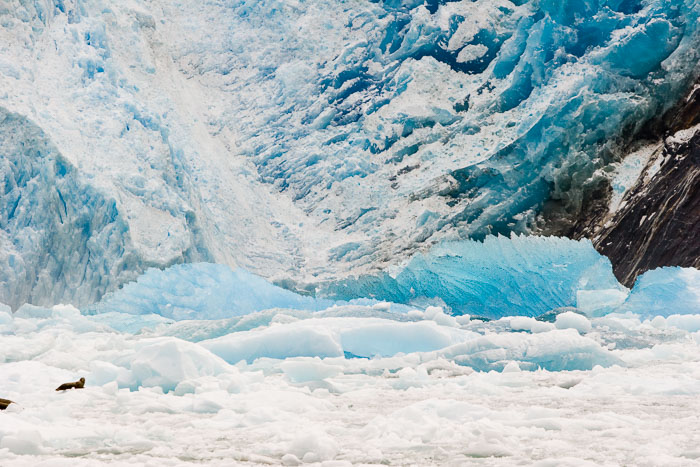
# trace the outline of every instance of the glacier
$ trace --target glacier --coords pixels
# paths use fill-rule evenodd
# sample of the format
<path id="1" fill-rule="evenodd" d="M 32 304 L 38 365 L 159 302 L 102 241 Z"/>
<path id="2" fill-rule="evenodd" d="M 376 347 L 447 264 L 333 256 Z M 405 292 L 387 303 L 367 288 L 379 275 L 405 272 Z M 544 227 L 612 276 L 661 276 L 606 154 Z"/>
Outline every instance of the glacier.
<path id="1" fill-rule="evenodd" d="M 203 261 L 241 267 L 297 291 L 309 284 L 375 274 L 439 243 L 469 239 L 483 240 L 489 234 L 531 233 L 555 224 L 564 232 L 611 184 L 625 139 L 675 103 L 698 76 L 698 3 L 692 0 L 481 1 L 389 2 L 246 2 L 239 0 L 192 2 L 71 0 L 36 2 L 11 0 L 0 9 L 0 107 L 4 116 L 0 134 L 16 146 L 3 148 L 3 182 L 10 195 L 2 213 L 4 279 L 0 299 L 15 308 L 26 302 L 48 306 L 65 300 L 82 308 L 152 267 Z M 30 199 L 36 178 L 37 152 L 46 163 L 40 196 L 50 210 L 19 208 Z M 65 233 L 68 225 L 79 225 L 87 251 Z M 28 128 L 20 141 L 14 134 L 17 120 Z M 35 252 L 40 243 L 55 254 Z M 78 198 L 89 207 L 70 206 Z"/>
<path id="2" fill-rule="evenodd" d="M 609 238 L 565 239 L 602 217 L 648 202 L 629 197 L 645 179 L 693 165 L 686 149 L 697 142 L 697 128 L 663 126 L 660 117 L 679 108 L 681 124 L 693 121 L 693 85 L 700 76 L 700 4 L 695 0 L 359 0 L 344 2 L 313 0 L 6 0 L 0 3 L 0 320 L 0 457 L 3 466 L 132 464 L 147 465 L 495 465 L 690 465 L 698 462 L 700 391 L 700 272 L 694 268 L 663 267 L 621 278 L 599 246 Z M 632 239 L 650 245 L 646 233 L 630 238 L 637 216 L 611 248 L 633 252 Z M 692 201 L 692 177 L 669 176 L 653 183 L 664 187 L 682 179 Z M 82 390 L 54 391 L 56 385 L 82 377 L 87 383 Z"/>

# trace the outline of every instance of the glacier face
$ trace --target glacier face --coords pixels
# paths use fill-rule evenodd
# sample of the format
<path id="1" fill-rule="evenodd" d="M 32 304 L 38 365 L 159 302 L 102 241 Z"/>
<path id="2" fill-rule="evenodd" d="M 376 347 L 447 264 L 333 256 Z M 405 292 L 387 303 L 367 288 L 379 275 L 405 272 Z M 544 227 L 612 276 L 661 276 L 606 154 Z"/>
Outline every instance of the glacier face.
<path id="1" fill-rule="evenodd" d="M 22 116 L 0 109 L 0 168 L 4 189 L 0 204 L 0 292 L 5 302 L 15 308 L 28 301 L 36 304 L 59 303 L 63 301 L 89 303 L 98 299 L 105 291 L 110 281 L 132 280 L 142 267 L 137 256 L 133 254 L 126 221 L 119 215 L 115 202 L 82 181 L 74 166 L 61 156 L 42 131 Z"/>
<path id="2" fill-rule="evenodd" d="M 4 201 L 1 222 L 6 250 L 2 301 L 47 303 L 63 300 L 85 305 L 147 267 L 203 260 L 239 266 L 290 285 L 374 273 L 383 266 L 398 263 L 423 246 L 487 234 L 532 231 L 542 210 L 565 220 L 584 210 L 591 196 L 604 189 L 620 138 L 639 129 L 647 119 L 671 106 L 697 74 L 700 6 L 694 0 L 478 1 L 295 2 L 268 0 L 249 2 L 237 0 L 192 2 L 72 0 L 38 1 L 11 0 L 0 9 L 0 108 L 42 136 L 27 138 L 21 147 L 34 149 L 15 159 L 12 138 L 3 143 L 3 181 L 10 196 Z M 30 179 L 37 166 L 46 168 L 35 205 L 13 211 L 12 202 L 34 189 L 13 181 Z M 67 270 L 72 277 L 54 291 L 45 286 Z M 65 161 L 69 178 L 56 174 L 52 161 Z M 6 139 L 15 130 L 7 119 L 0 130 Z M 14 276 L 27 278 L 19 288 L 7 281 Z M 32 230 L 38 240 L 23 241 Z M 78 237 L 91 247 L 77 248 Z"/>

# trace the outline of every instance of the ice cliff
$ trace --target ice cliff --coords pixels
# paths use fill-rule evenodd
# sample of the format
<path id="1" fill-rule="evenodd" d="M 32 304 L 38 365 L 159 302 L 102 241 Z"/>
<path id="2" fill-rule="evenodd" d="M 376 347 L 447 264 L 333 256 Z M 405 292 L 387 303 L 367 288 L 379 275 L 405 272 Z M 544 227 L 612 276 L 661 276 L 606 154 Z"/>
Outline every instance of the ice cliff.
<path id="1" fill-rule="evenodd" d="M 2 278 L 0 301 L 16 306 L 25 302 L 48 305 L 62 300 L 85 306 L 152 265 L 161 268 L 181 262 L 208 261 L 243 267 L 290 287 L 373 274 L 439 242 L 483 238 L 490 234 L 530 233 L 557 222 L 562 231 L 586 216 L 593 204 L 606 197 L 624 146 L 649 120 L 673 107 L 698 76 L 700 5 L 694 0 L 371 1 L 186 1 L 11 0 L 0 6 L 0 161 L 4 194 L 0 210 Z"/>

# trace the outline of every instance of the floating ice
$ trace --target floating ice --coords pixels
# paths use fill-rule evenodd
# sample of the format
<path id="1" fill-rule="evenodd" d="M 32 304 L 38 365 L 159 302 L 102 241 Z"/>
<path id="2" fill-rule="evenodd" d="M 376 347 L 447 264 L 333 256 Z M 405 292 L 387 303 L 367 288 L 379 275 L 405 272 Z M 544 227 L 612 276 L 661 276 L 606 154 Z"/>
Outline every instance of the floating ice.
<path id="1" fill-rule="evenodd" d="M 588 318 L 579 314 L 571 312 L 565 312 L 557 315 L 555 322 L 555 327 L 558 329 L 576 329 L 579 333 L 584 334 L 592 330 L 592 325 Z"/>
<path id="2" fill-rule="evenodd" d="M 7 465 L 50 463 L 70 455 L 71 463 L 138 461 L 145 464 L 195 457 L 203 463 L 232 462 L 295 465 L 320 462 L 330 465 L 391 463 L 388 459 L 414 465 L 424 462 L 427 454 L 441 462 L 470 463 L 474 456 L 503 456 L 492 460 L 505 464 L 531 461 L 533 449 L 559 463 L 569 463 L 552 444 L 552 436 L 567 440 L 568 455 L 604 463 L 610 458 L 593 448 L 610 429 L 630 434 L 615 449 L 632 446 L 629 459 L 643 463 L 636 446 L 641 436 L 652 447 L 662 426 L 671 454 L 653 456 L 654 463 L 681 463 L 693 454 L 686 441 L 697 432 L 693 412 L 700 394 L 697 383 L 700 314 L 659 316 L 650 320 L 632 312 L 585 317 L 576 309 L 553 310 L 554 324 L 519 315 L 488 321 L 451 317 L 437 306 L 408 312 L 395 304 L 338 305 L 319 311 L 274 308 L 225 319 L 175 321 L 158 315 L 111 312 L 86 316 L 70 306 L 26 307 L 13 314 L 0 312 L 0 322 L 10 333 L 0 334 L 0 396 L 17 401 L 0 414 L 0 454 Z M 694 283 L 694 273 L 686 271 L 687 287 L 673 288 L 662 280 L 652 281 L 666 297 L 681 302 Z M 664 408 L 643 414 L 655 422 L 646 430 L 634 411 L 642 402 Z M 86 377 L 86 389 L 58 393 L 53 390 L 59 383 Z M 240 442 L 232 449 L 229 439 Z"/>
<path id="3" fill-rule="evenodd" d="M 514 236 L 510 237 L 487 237 L 483 242 L 471 241 L 446 244 L 416 256 L 397 272 L 324 283 L 317 286 L 317 297 L 303 296 L 273 285 L 267 281 L 240 268 L 233 270 L 224 265 L 201 263 L 173 266 L 163 271 L 152 269 L 88 309 L 88 313 L 102 316 L 97 319 L 115 326 L 129 326 L 128 320 L 119 324 L 107 313 L 154 314 L 173 320 L 222 319 L 275 308 L 304 310 L 314 312 L 351 301 L 358 304 L 374 303 L 372 310 L 379 314 L 392 312 L 391 303 L 375 303 L 377 299 L 392 302 L 395 311 L 409 311 L 402 304 L 426 307 L 423 317 L 443 324 L 460 325 L 450 314 L 465 314 L 492 317 L 520 315 L 537 316 L 555 308 L 579 304 L 585 310 L 620 304 L 628 292 L 619 284 L 612 273 L 610 262 L 595 251 L 589 241 L 574 241 L 562 238 Z M 444 309 L 429 304 L 442 304 L 450 313 L 446 314 Z M 26 306 L 21 313 L 29 313 L 33 308 Z M 600 297 L 613 297 L 607 301 Z"/>
<path id="4" fill-rule="evenodd" d="M 627 289 L 621 288 L 613 289 L 587 290 L 578 290 L 576 293 L 576 307 L 588 315 L 593 315 L 600 316 L 611 312 L 620 306 L 627 299 L 628 295 Z"/>
<path id="5" fill-rule="evenodd" d="M 242 360 L 250 362 L 261 357 L 280 359 L 295 357 L 341 357 L 347 354 L 358 357 L 390 356 L 401 353 L 424 352 L 443 348 L 466 339 L 470 334 L 439 325 L 430 321 L 423 321 L 411 323 L 399 322 L 387 319 L 367 318 L 329 318 L 303 320 L 283 325 L 271 326 L 244 332 L 235 333 L 199 343 L 204 347 L 223 358 L 230 363 L 236 363 Z"/>
<path id="6" fill-rule="evenodd" d="M 334 301 L 306 297 L 272 285 L 267 281 L 240 268 L 233 270 L 227 266 L 207 263 L 176 265 L 165 270 L 149 269 L 134 282 L 128 284 L 89 309 L 91 314 L 99 314 L 112 311 L 122 313 L 147 315 L 154 314 L 175 320 L 194 319 L 210 319 L 227 318 L 273 308 L 301 309 L 315 311 L 329 307 Z"/>
<path id="7" fill-rule="evenodd" d="M 693 268 L 667 267 L 648 271 L 638 278 L 628 298 L 616 311 L 625 312 L 632 312 L 646 317 L 657 316 L 667 316 L 677 314 L 700 314 L 700 270 Z"/>
<path id="8" fill-rule="evenodd" d="M 438 352 L 439 355 L 463 365 L 468 366 L 480 371 L 503 370 L 511 360 L 517 363 L 521 369 L 532 370 L 542 368 L 552 371 L 591 369 L 597 365 L 608 366 L 624 362 L 592 339 L 580 335 L 576 330 L 567 329 L 532 334 L 520 333 L 503 333 L 481 336 Z"/>
<path id="9" fill-rule="evenodd" d="M 362 296 L 402 303 L 444 302 L 454 314 L 478 315 L 493 318 L 518 315 L 537 316 L 558 307 L 577 305 L 577 294 L 589 293 L 598 298 L 601 290 L 617 299 L 626 296 L 627 290 L 619 284 L 613 274 L 609 260 L 597 253 L 589 240 L 574 241 L 562 238 L 514 236 L 509 238 L 488 236 L 483 242 L 469 241 L 441 245 L 424 254 L 417 255 L 396 272 L 345 280 L 324 285 L 319 293 L 340 299 Z"/>

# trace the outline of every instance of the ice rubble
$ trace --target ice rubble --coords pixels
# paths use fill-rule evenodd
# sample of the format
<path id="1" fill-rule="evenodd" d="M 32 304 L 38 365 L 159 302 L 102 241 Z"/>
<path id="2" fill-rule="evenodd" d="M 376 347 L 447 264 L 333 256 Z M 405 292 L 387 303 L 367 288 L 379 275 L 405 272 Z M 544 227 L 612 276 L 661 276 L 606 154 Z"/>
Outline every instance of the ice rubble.
<path id="1" fill-rule="evenodd" d="M 2 299 L 15 307 L 27 300 L 43 305 L 66 301 L 83 306 L 150 266 L 164 267 L 178 262 L 209 261 L 241 267 L 269 278 L 302 283 L 375 273 L 385 265 L 402 262 L 421 245 L 528 229 L 544 202 L 555 213 L 577 214 L 588 194 L 600 188 L 613 161 L 617 138 L 672 105 L 697 73 L 699 3 L 688 0 L 540 2 L 502 0 L 406 2 L 246 2 L 94 1 L 27 2 L 11 0 L 0 13 L 0 105 L 7 116 L 0 125 L 1 140 L 13 134 L 18 121 L 38 135 L 24 138 L 25 155 L 4 146 L 3 179 L 8 195 L 0 213 L 4 249 Z M 69 280 L 61 284 L 59 271 L 70 271 Z M 32 245 L 21 242 L 31 230 Z"/>
<path id="2" fill-rule="evenodd" d="M 543 456 L 555 463 L 572 463 L 561 455 L 560 442 L 570 456 L 604 462 L 646 439 L 644 446 L 659 442 L 658 429 L 664 429 L 662 446 L 640 454 L 639 446 L 624 455 L 635 464 L 650 460 L 672 464 L 695 458 L 697 425 L 687 411 L 699 408 L 700 305 L 697 301 L 698 270 L 665 268 L 645 273 L 624 302 L 609 310 L 613 301 L 584 299 L 588 312 L 572 306 L 550 310 L 546 322 L 527 316 L 507 316 L 489 321 L 450 315 L 437 306 L 417 307 L 370 300 L 347 303 L 296 295 L 244 271 L 211 264 L 192 264 L 145 272 L 140 280 L 107 297 L 102 304 L 82 310 L 66 304 L 48 308 L 24 304 L 16 313 L 0 305 L 0 379 L 4 396 L 17 402 L 0 414 L 0 455 L 8 465 L 54 464 L 67 458 L 72 465 L 93 465 L 103 462 L 134 462 L 159 465 L 191 459 L 210 465 L 230 465 L 231 461 L 254 464 L 347 463 L 391 463 L 424 464 L 427 455 L 437 464 L 467 464 L 483 456 L 493 465 L 524 463 Z M 493 239 L 480 247 L 500 245 L 512 264 L 553 271 L 545 253 L 551 239 Z M 572 276 L 562 283 L 601 287 L 603 299 L 611 294 L 610 281 L 590 279 L 610 266 L 586 254 L 591 245 L 569 241 L 572 257 L 585 259 L 576 267 L 562 268 Z M 57 383 L 85 376 L 86 389 L 59 393 L 52 390 Z M 517 245 L 531 247 L 532 261 L 510 256 Z M 676 315 L 660 309 L 656 297 L 663 297 Z M 625 435 L 630 436 L 608 452 L 609 442 Z M 510 273 L 534 274 L 532 270 L 513 268 Z M 567 299 L 580 301 L 574 289 Z M 469 243 L 464 252 L 479 247 Z"/>

